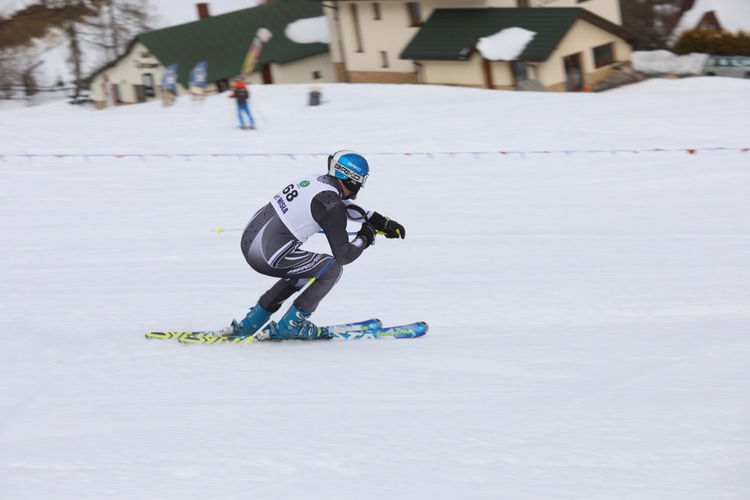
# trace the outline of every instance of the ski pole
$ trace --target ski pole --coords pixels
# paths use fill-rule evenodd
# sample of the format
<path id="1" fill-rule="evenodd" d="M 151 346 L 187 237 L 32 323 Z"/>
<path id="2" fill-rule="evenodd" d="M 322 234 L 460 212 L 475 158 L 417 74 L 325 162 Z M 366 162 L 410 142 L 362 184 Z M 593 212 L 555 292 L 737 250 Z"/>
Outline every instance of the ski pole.
<path id="1" fill-rule="evenodd" d="M 308 282 L 300 291 L 300 293 L 301 293 L 308 288 L 315 282 L 317 278 L 323 274 L 333 263 L 335 259 L 331 257 L 330 261 L 312 278 Z"/>
<path id="2" fill-rule="evenodd" d="M 217 233 L 236 231 L 242 231 L 245 229 L 243 228 L 228 228 L 218 227 L 215 229 L 210 230 Z M 356 232 L 350 231 L 346 231 L 348 235 L 354 235 L 358 233 Z M 325 234 L 323 230 L 319 230 L 317 234 Z"/>
<path id="3" fill-rule="evenodd" d="M 263 113 L 262 111 L 255 101 L 256 100 L 252 100 L 252 108 L 254 108 L 263 119 L 263 121 L 270 125 L 271 123 L 266 117 Z"/>

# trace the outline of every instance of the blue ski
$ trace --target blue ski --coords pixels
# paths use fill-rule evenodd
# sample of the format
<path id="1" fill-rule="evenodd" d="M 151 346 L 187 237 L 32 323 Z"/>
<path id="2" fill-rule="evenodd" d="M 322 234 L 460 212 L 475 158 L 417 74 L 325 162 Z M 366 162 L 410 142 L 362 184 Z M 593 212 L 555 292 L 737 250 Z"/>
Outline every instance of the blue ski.
<path id="1" fill-rule="evenodd" d="M 333 332 L 333 340 L 348 340 L 371 339 L 401 339 L 421 337 L 427 333 L 429 328 L 426 322 L 416 322 L 410 324 L 390 327 L 374 328 L 355 331 L 353 330 L 341 332 Z"/>
<path id="2" fill-rule="evenodd" d="M 373 325 L 353 324 L 326 327 L 333 336 L 330 340 L 347 340 L 374 339 L 399 339 L 414 338 L 422 336 L 426 334 L 429 328 L 426 322 L 416 322 L 403 325 L 387 327 Z M 268 326 L 255 335 L 255 340 L 260 341 L 276 341 L 268 337 L 270 328 L 276 326 Z"/>

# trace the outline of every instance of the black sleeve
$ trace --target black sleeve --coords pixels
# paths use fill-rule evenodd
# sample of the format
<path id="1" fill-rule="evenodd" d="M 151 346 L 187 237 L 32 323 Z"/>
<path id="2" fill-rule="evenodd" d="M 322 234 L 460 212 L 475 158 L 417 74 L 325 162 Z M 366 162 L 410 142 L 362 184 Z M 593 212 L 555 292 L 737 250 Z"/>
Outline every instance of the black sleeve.
<path id="1" fill-rule="evenodd" d="M 324 232 L 328 240 L 334 259 L 342 265 L 349 264 L 358 258 L 366 248 L 364 239 L 358 236 L 350 243 L 347 231 L 347 211 L 338 194 L 331 191 L 324 191 L 314 196 L 311 205 L 311 212 L 314 219 L 320 226 Z"/>

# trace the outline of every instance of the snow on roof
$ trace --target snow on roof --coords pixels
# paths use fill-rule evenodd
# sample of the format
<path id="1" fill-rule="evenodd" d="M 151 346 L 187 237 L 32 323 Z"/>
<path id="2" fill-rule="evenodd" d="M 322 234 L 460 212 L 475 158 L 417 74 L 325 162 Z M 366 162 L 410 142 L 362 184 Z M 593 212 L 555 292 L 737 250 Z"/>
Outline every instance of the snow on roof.
<path id="1" fill-rule="evenodd" d="M 741 30 L 750 33 L 750 0 L 697 0 L 693 8 L 684 13 L 676 29 L 677 33 L 687 29 L 694 29 L 706 12 L 714 11 L 717 17 L 719 22 L 724 29 L 735 33 Z"/>
<path id="2" fill-rule="evenodd" d="M 314 43 L 329 43 L 329 34 L 325 15 L 319 17 L 302 19 L 288 24 L 285 30 L 285 36 L 291 40 L 299 44 Z"/>
<path id="3" fill-rule="evenodd" d="M 509 61 L 516 60 L 530 42 L 535 37 L 536 33 L 519 27 L 511 27 L 503 30 L 491 36 L 480 38 L 477 45 L 477 49 L 485 59 L 495 61 Z"/>

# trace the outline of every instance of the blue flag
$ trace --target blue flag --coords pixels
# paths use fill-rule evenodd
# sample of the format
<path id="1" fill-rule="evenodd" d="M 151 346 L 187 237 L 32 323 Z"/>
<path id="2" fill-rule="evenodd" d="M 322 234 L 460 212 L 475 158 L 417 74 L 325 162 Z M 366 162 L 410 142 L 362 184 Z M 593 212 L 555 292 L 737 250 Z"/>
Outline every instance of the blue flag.
<path id="1" fill-rule="evenodd" d="M 166 69 L 162 79 L 162 94 L 163 104 L 165 107 L 169 107 L 173 105 L 177 92 L 177 76 L 178 64 L 171 64 Z"/>
<path id="2" fill-rule="evenodd" d="M 197 63 L 190 73 L 189 84 L 190 87 L 195 87 L 204 88 L 207 82 L 207 61 L 202 61 Z"/>
<path id="3" fill-rule="evenodd" d="M 162 80 L 162 86 L 164 90 L 176 95 L 177 87 L 177 78 L 178 64 L 172 64 L 167 67 Z"/>

